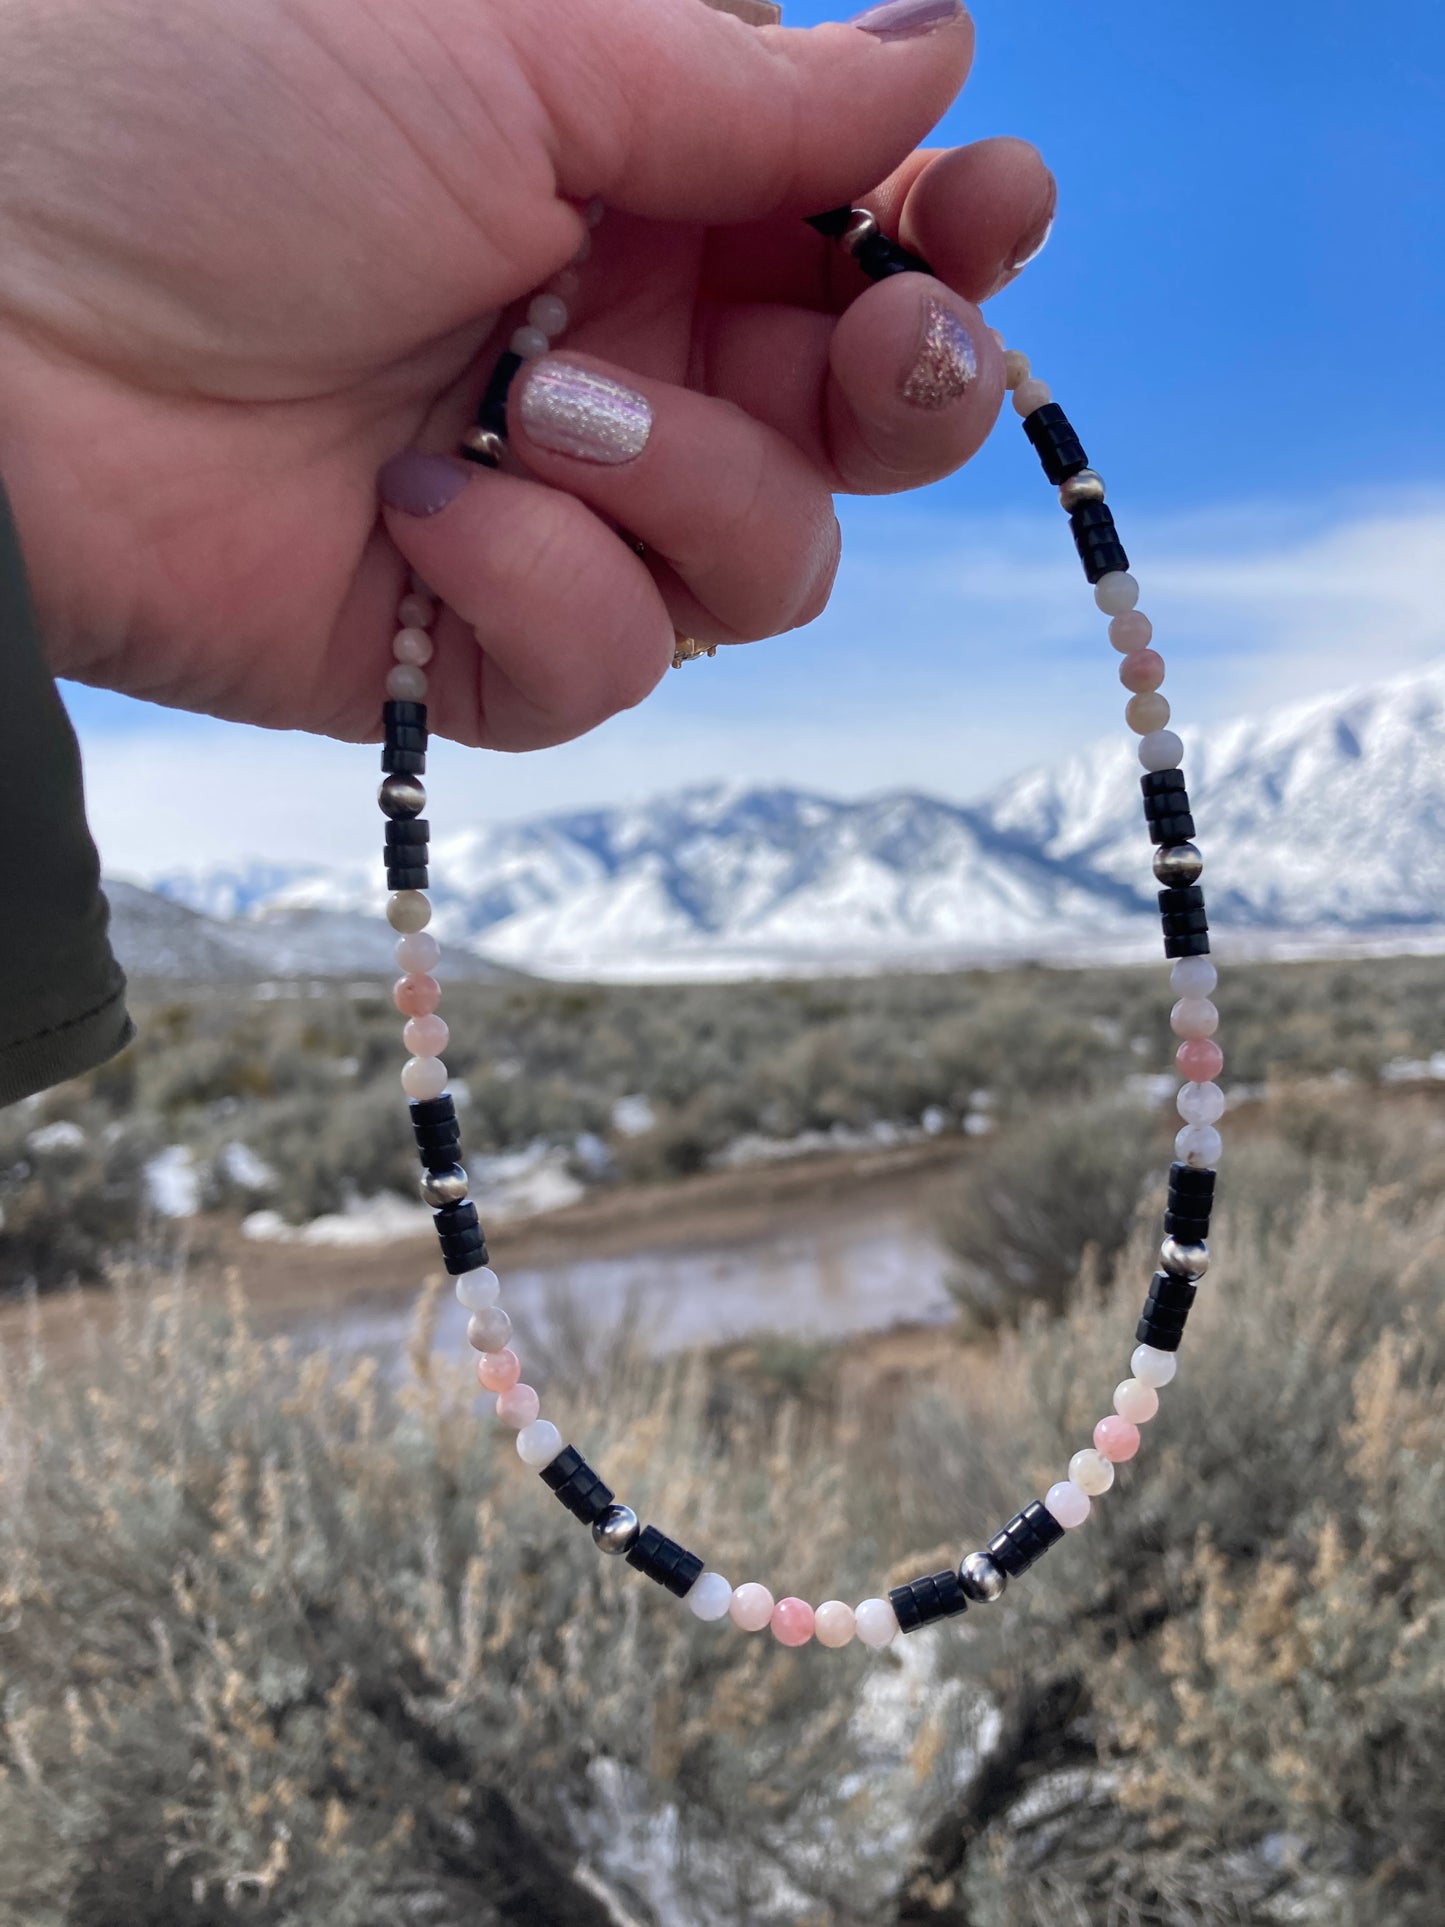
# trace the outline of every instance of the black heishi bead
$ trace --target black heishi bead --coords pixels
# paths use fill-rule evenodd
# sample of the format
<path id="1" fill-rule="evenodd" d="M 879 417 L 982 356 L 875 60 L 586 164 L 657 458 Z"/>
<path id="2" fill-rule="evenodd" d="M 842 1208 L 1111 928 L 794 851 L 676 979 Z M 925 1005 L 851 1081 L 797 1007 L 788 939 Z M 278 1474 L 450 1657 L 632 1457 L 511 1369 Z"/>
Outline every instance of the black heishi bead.
<path id="1" fill-rule="evenodd" d="M 1204 907 L 1204 891 L 1198 883 L 1193 885 L 1167 887 L 1159 890 L 1157 894 L 1158 907 L 1161 913 L 1174 914 Z"/>
<path id="2" fill-rule="evenodd" d="M 463 1252 L 485 1247 L 485 1239 L 483 1231 L 479 1227 L 449 1234 L 439 1234 L 439 1243 L 443 1250 L 449 1252 Z"/>
<path id="3" fill-rule="evenodd" d="M 1166 936 L 1164 940 L 1164 954 L 1167 959 L 1172 960 L 1184 957 L 1210 954 L 1210 945 L 1207 931 L 1191 935 Z"/>
<path id="4" fill-rule="evenodd" d="M 464 1162 L 459 1137 L 448 1141 L 418 1145 L 419 1159 L 424 1170 L 431 1172 L 445 1172 L 455 1165 Z"/>
<path id="5" fill-rule="evenodd" d="M 388 728 L 385 740 L 387 746 L 394 749 L 425 751 L 429 744 L 426 729 L 408 725 L 395 725 Z"/>
<path id="6" fill-rule="evenodd" d="M 918 1630 L 941 1619 L 959 1615 L 966 1611 L 969 1603 L 956 1571 L 949 1569 L 891 1589 L 889 1597 L 901 1630 L 907 1632 Z"/>
<path id="7" fill-rule="evenodd" d="M 1089 465 L 1084 449 L 1061 405 L 1049 401 L 1023 420 L 1024 431 L 1039 457 L 1047 480 L 1056 487 Z"/>
<path id="8" fill-rule="evenodd" d="M 1188 812 L 1149 820 L 1149 836 L 1152 844 L 1167 847 L 1194 840 L 1196 834 L 1193 816 Z"/>
<path id="9" fill-rule="evenodd" d="M 851 205 L 846 204 L 811 217 L 805 217 L 805 223 L 829 239 L 839 239 L 848 227 L 853 211 Z"/>
<path id="10" fill-rule="evenodd" d="M 389 820 L 385 826 L 385 847 L 389 849 L 401 846 L 426 845 L 429 840 L 429 825 L 426 819 L 418 817 L 400 820 Z"/>
<path id="11" fill-rule="evenodd" d="M 1188 1216 L 1167 1210 L 1164 1216 L 1164 1234 L 1183 1244 L 1193 1245 L 1207 1242 L 1210 1222 L 1208 1216 L 1200 1217 Z"/>
<path id="12" fill-rule="evenodd" d="M 1191 1308 L 1197 1295 L 1197 1283 L 1180 1275 L 1160 1270 L 1152 1278 L 1147 1300 L 1148 1306 L 1165 1311 L 1182 1310 L 1186 1312 Z"/>
<path id="13" fill-rule="evenodd" d="M 409 701 L 389 700 L 383 704 L 383 727 L 387 730 L 400 726 L 409 726 L 425 730 L 427 722 L 427 707 L 425 703 Z"/>
<path id="14" fill-rule="evenodd" d="M 1145 794 L 1143 806 L 1146 820 L 1153 820 L 1169 816 L 1187 813 L 1192 809 L 1186 789 L 1182 785 L 1174 791 Z"/>
<path id="15" fill-rule="evenodd" d="M 386 872 L 387 888 L 393 891 L 426 890 L 429 886 L 429 872 L 425 865 L 388 866 Z"/>
<path id="16" fill-rule="evenodd" d="M 439 1235 L 451 1235 L 462 1232 L 478 1230 L 479 1220 L 476 1205 L 467 1199 L 458 1203 L 440 1208 L 434 1214 L 434 1222 Z"/>
<path id="17" fill-rule="evenodd" d="M 511 384 L 522 364 L 522 357 L 509 350 L 500 357 L 490 377 L 478 410 L 477 424 L 505 438 L 507 434 L 507 398 Z"/>
<path id="18" fill-rule="evenodd" d="M 442 1254 L 444 1267 L 448 1275 L 459 1276 L 478 1269 L 485 1268 L 489 1262 L 489 1255 L 484 1244 L 481 1248 L 460 1252 L 451 1252 L 444 1249 Z"/>
<path id="19" fill-rule="evenodd" d="M 444 1123 L 457 1123 L 454 1096 L 450 1093 L 444 1093 L 434 1098 L 425 1100 L 409 1100 L 409 1111 L 414 1128 Z"/>
<path id="20" fill-rule="evenodd" d="M 1175 1352 L 1180 1348 L 1184 1327 L 1167 1327 L 1160 1324 L 1146 1312 L 1138 1321 L 1135 1331 L 1136 1342 L 1160 1351 Z"/>
<path id="21" fill-rule="evenodd" d="M 455 1122 L 449 1125 L 442 1124 L 416 1129 L 414 1133 L 418 1148 L 422 1150 L 441 1149 L 453 1149 L 460 1144 L 460 1128 Z"/>
<path id="22" fill-rule="evenodd" d="M 926 262 L 880 232 L 868 237 L 853 250 L 853 257 L 865 274 L 876 282 L 903 272 L 933 273 Z"/>
<path id="23" fill-rule="evenodd" d="M 1033 1501 L 1003 1527 L 987 1545 L 988 1554 L 1012 1577 L 1020 1576 L 1047 1550 L 1063 1536 L 1063 1529 L 1039 1501 Z"/>
<path id="24" fill-rule="evenodd" d="M 426 756 L 424 752 L 397 748 L 387 743 L 382 750 L 381 767 L 385 774 L 423 775 L 426 769 Z"/>
<path id="25" fill-rule="evenodd" d="M 685 1597 L 704 1569 L 700 1558 L 661 1533 L 657 1528 L 649 1525 L 643 1527 L 636 1542 L 626 1556 L 628 1563 L 679 1597 Z"/>
<path id="26" fill-rule="evenodd" d="M 1169 1171 L 1169 1188 L 1172 1195 L 1213 1197 L 1217 1174 L 1213 1169 L 1191 1166 L 1181 1162 L 1173 1162 Z"/>
<path id="27" fill-rule="evenodd" d="M 1128 557 L 1118 537 L 1112 511 L 1105 502 L 1089 502 L 1081 505 L 1070 512 L 1070 525 L 1077 550 L 1088 580 L 1094 583 L 1107 573 L 1128 570 Z"/>
<path id="28" fill-rule="evenodd" d="M 1161 928 L 1165 936 L 1183 936 L 1208 931 L 1207 911 L 1201 907 L 1161 916 Z"/>
<path id="29" fill-rule="evenodd" d="M 590 1525 L 613 1502 L 614 1494 L 574 1448 L 568 1444 L 541 1472 L 542 1480 L 555 1494 L 560 1502 L 582 1523 Z"/>
<path id="30" fill-rule="evenodd" d="M 1141 791 L 1146 798 L 1174 791 L 1183 791 L 1186 786 L 1183 770 L 1176 768 L 1158 771 L 1146 772 L 1141 778 Z"/>

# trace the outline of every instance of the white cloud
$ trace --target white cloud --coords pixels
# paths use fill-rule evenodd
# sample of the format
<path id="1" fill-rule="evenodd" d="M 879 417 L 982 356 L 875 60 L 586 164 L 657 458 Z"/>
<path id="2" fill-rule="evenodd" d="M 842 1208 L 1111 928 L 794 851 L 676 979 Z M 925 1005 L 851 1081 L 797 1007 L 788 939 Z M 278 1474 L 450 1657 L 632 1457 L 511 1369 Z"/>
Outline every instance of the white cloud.
<path id="1" fill-rule="evenodd" d="M 647 703 L 580 742 L 518 759 L 437 746 L 428 780 L 433 821 L 452 825 L 629 798 L 712 778 L 786 782 L 849 795 L 895 786 L 966 797 L 1121 725 L 1115 658 L 1057 520 L 1015 516 L 980 519 L 865 503 L 845 506 L 848 555 L 832 608 L 809 630 L 682 669 Z M 1204 722 L 1400 672 L 1445 652 L 1445 496 L 1424 493 L 1343 504 L 1265 505 L 1126 521 L 1158 643 L 1170 661 L 1169 692 L 1182 719 Z M 194 719 L 146 720 L 142 711 L 125 731 L 82 727 L 92 822 L 109 871 L 137 876 L 243 858 L 331 862 L 369 857 L 380 838 L 372 805 L 376 751 Z"/>

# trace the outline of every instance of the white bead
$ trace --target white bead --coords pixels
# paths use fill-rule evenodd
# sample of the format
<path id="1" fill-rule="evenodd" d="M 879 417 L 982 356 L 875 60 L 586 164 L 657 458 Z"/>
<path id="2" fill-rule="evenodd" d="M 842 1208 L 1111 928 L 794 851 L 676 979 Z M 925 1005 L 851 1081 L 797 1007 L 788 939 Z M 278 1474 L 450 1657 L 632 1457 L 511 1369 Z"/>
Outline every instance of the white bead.
<path id="1" fill-rule="evenodd" d="M 550 344 L 547 336 L 534 326 L 522 325 L 515 330 L 509 341 L 510 351 L 524 359 L 533 359 L 545 355 L 548 351 Z"/>
<path id="2" fill-rule="evenodd" d="M 1092 1497 L 1105 1493 L 1112 1487 L 1115 1477 L 1115 1466 L 1093 1447 L 1088 1447 L 1074 1453 L 1069 1462 L 1069 1477 L 1083 1492 Z"/>
<path id="3" fill-rule="evenodd" d="M 540 1469 L 550 1464 L 562 1450 L 563 1442 L 559 1429 L 550 1421 L 540 1418 L 519 1429 L 516 1438 L 516 1449 L 521 1460 L 530 1467 Z"/>
<path id="4" fill-rule="evenodd" d="M 746 1582 L 733 1590 L 729 1608 L 730 1615 L 735 1625 L 746 1631 L 760 1631 L 769 1625 L 774 1604 L 773 1596 L 767 1587 L 757 1582 Z"/>
<path id="5" fill-rule="evenodd" d="M 1224 1093 L 1216 1083 L 1185 1083 L 1179 1090 L 1176 1100 L 1178 1113 L 1187 1125 L 1213 1125 L 1223 1114 L 1225 1107 Z"/>
<path id="6" fill-rule="evenodd" d="M 495 1304 L 500 1291 L 500 1281 L 495 1272 L 487 1268 L 480 1268 L 457 1277 L 455 1288 L 455 1294 L 460 1304 L 470 1311 L 483 1311 Z"/>
<path id="7" fill-rule="evenodd" d="M 406 973 L 431 973 L 438 963 L 440 951 L 436 938 L 427 931 L 423 930 L 402 936 L 396 944 L 394 954 L 399 968 Z"/>
<path id="8" fill-rule="evenodd" d="M 1133 1376 L 1145 1384 L 1157 1388 L 1161 1388 L 1171 1383 L 1177 1372 L 1177 1355 L 1142 1343 L 1132 1353 L 1130 1363 Z"/>
<path id="9" fill-rule="evenodd" d="M 449 1040 L 449 1026 L 436 1012 L 424 1016 L 409 1019 L 403 1027 L 402 1040 L 404 1048 L 411 1054 L 418 1056 L 439 1056 L 445 1049 Z"/>
<path id="10" fill-rule="evenodd" d="M 1021 351 L 1004 349 L 1004 358 L 1005 385 L 1007 389 L 1014 390 L 1030 377 L 1030 364 L 1028 356 Z"/>
<path id="11" fill-rule="evenodd" d="M 1218 980 L 1217 968 L 1207 955 L 1177 959 L 1172 966 L 1170 976 L 1171 987 L 1182 997 L 1207 997 L 1215 990 Z"/>
<path id="12" fill-rule="evenodd" d="M 434 641 L 424 628 L 412 624 L 401 628 L 393 638 L 392 652 L 396 662 L 421 666 L 429 662 L 434 652 Z"/>
<path id="13" fill-rule="evenodd" d="M 1124 614 L 1136 608 L 1139 597 L 1139 584 L 1131 574 L 1119 570 L 1105 574 L 1094 586 L 1094 595 L 1097 607 L 1111 616 Z"/>
<path id="14" fill-rule="evenodd" d="M 1051 390 L 1046 382 L 1030 377 L 1020 382 L 1013 390 L 1013 405 L 1020 418 L 1026 418 L 1052 399 Z"/>
<path id="15" fill-rule="evenodd" d="M 1219 1014 L 1216 1006 L 1207 997 L 1187 996 L 1179 999 L 1170 1012 L 1170 1026 L 1175 1035 L 1186 1039 L 1213 1037 L 1218 1028 Z"/>
<path id="16" fill-rule="evenodd" d="M 1181 739 L 1176 733 L 1167 729 L 1160 729 L 1142 737 L 1138 747 L 1138 757 L 1143 768 L 1149 771 L 1160 771 L 1178 767 L 1182 760 L 1184 747 Z"/>
<path id="17" fill-rule="evenodd" d="M 413 1057 L 408 1059 L 401 1072 L 401 1085 L 408 1098 L 422 1100 L 440 1096 L 446 1087 L 448 1076 L 447 1067 L 441 1059 L 436 1057 Z"/>
<path id="18" fill-rule="evenodd" d="M 855 1625 L 857 1637 L 865 1645 L 875 1649 L 885 1649 L 899 1633 L 896 1615 L 890 1601 L 882 1598 L 869 1598 L 859 1603 L 855 1610 Z"/>
<path id="19" fill-rule="evenodd" d="M 533 297 L 527 311 L 527 322 L 542 334 L 550 339 L 560 335 L 568 325 L 569 315 L 566 303 L 554 293 L 542 292 Z"/>
<path id="20" fill-rule="evenodd" d="M 1043 1502 L 1046 1509 L 1060 1526 L 1068 1530 L 1082 1525 L 1091 1512 L 1091 1501 L 1088 1494 L 1071 1479 L 1055 1484 L 1048 1489 Z"/>
<path id="21" fill-rule="evenodd" d="M 424 632 L 436 617 L 436 603 L 430 596 L 413 592 L 403 597 L 398 606 L 397 614 L 399 623 L 403 628 L 414 627 Z M 402 657 L 403 661 L 414 659 L 409 657 Z"/>
<path id="22" fill-rule="evenodd" d="M 821 1603 L 816 1610 L 814 1636 L 821 1646 L 831 1649 L 840 1649 L 851 1643 L 856 1633 L 856 1621 L 853 1609 L 844 1602 L 829 1599 Z"/>
<path id="23" fill-rule="evenodd" d="M 1218 1164 L 1222 1154 L 1222 1138 L 1215 1126 L 1206 1124 L 1189 1124 L 1176 1134 L 1175 1147 L 1177 1159 L 1195 1168 L 1214 1169 Z"/>
<path id="24" fill-rule="evenodd" d="M 686 1603 L 690 1611 L 702 1622 L 715 1622 L 727 1617 L 730 1611 L 733 1595 L 732 1583 L 716 1572 L 704 1571 L 686 1595 Z"/>
<path id="25" fill-rule="evenodd" d="M 1159 1408 L 1159 1397 L 1155 1388 L 1132 1376 L 1115 1386 L 1114 1405 L 1116 1413 L 1127 1422 L 1137 1425 L 1147 1423 L 1156 1416 Z"/>
<path id="26" fill-rule="evenodd" d="M 385 678 L 385 694 L 391 699 L 399 701 L 420 702 L 425 701 L 428 690 L 428 679 L 423 669 L 410 663 L 396 662 Z"/>
<path id="27" fill-rule="evenodd" d="M 1140 737 L 1163 731 L 1170 718 L 1171 711 L 1169 702 L 1160 692 L 1136 693 L 1126 705 L 1125 720 L 1128 727 Z"/>

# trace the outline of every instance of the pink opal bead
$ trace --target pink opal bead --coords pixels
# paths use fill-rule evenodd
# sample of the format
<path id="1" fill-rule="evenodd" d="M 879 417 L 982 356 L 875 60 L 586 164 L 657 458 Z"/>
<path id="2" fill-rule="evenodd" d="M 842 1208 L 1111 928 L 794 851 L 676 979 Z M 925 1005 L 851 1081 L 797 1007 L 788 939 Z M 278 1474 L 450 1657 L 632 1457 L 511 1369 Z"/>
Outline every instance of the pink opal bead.
<path id="1" fill-rule="evenodd" d="M 812 1606 L 800 1598 L 789 1596 L 777 1601 L 773 1608 L 770 1623 L 774 1636 L 780 1644 L 790 1647 L 802 1646 L 812 1638 L 815 1630 L 815 1614 Z"/>
<path id="2" fill-rule="evenodd" d="M 440 1000 L 441 988 L 436 978 L 427 973 L 414 973 L 399 978 L 393 988 L 393 1001 L 398 1011 L 409 1017 L 421 1017 L 429 1015 L 436 1010 Z"/>
<path id="3" fill-rule="evenodd" d="M 1135 609 L 1115 615 L 1109 625 L 1108 632 L 1111 643 L 1120 653 L 1126 655 L 1143 650 L 1152 639 L 1153 627 L 1150 617 Z"/>
<path id="4" fill-rule="evenodd" d="M 431 659 L 434 649 L 433 639 L 424 628 L 416 626 L 405 626 L 393 638 L 392 653 L 398 663 L 419 667 L 424 667 Z"/>
<path id="5" fill-rule="evenodd" d="M 439 1015 L 429 1014 L 409 1019 L 403 1030 L 403 1043 L 406 1049 L 415 1056 L 439 1056 L 449 1041 L 449 1027 Z"/>
<path id="6" fill-rule="evenodd" d="M 509 1348 L 497 1352 L 480 1354 L 476 1364 L 476 1376 L 483 1389 L 500 1394 L 511 1390 L 520 1380 L 521 1363 L 517 1354 Z"/>
<path id="7" fill-rule="evenodd" d="M 1043 1501 L 1045 1507 L 1060 1526 L 1067 1530 L 1075 1529 L 1087 1519 L 1091 1510 L 1090 1496 L 1071 1479 L 1054 1484 L 1048 1489 Z"/>
<path id="8" fill-rule="evenodd" d="M 388 673 L 384 685 L 388 697 L 396 701 L 423 702 L 427 699 L 429 685 L 427 676 L 421 668 L 409 662 L 397 662 Z"/>
<path id="9" fill-rule="evenodd" d="M 854 1610 L 843 1601 L 830 1600 L 822 1603 L 816 1610 L 814 1617 L 814 1633 L 819 1643 L 826 1648 L 839 1649 L 849 1644 L 854 1638 L 856 1629 Z"/>
<path id="10" fill-rule="evenodd" d="M 1119 679 L 1124 687 L 1134 693 L 1145 693 L 1157 690 L 1165 678 L 1165 665 L 1162 656 L 1152 649 L 1143 649 L 1127 655 L 1120 664 Z"/>
<path id="11" fill-rule="evenodd" d="M 1137 1425 L 1116 1415 L 1111 1415 L 1101 1419 L 1094 1428 L 1093 1439 L 1096 1448 L 1104 1458 L 1115 1464 L 1126 1462 L 1134 1457 L 1141 1443 L 1141 1435 Z"/>
<path id="12" fill-rule="evenodd" d="M 1114 1399 L 1117 1416 L 1136 1427 L 1151 1420 L 1157 1415 L 1159 1407 L 1159 1392 L 1151 1385 L 1142 1380 L 1130 1376 L 1116 1387 Z"/>
<path id="13" fill-rule="evenodd" d="M 760 1631 L 770 1623 L 774 1607 L 773 1596 L 767 1587 L 757 1582 L 747 1582 L 735 1588 L 729 1612 L 734 1624 L 743 1631 Z"/>
<path id="14" fill-rule="evenodd" d="M 1224 1055 L 1218 1044 L 1208 1037 L 1192 1037 L 1182 1043 L 1176 1053 L 1176 1064 L 1182 1076 L 1194 1082 L 1205 1083 L 1214 1079 L 1223 1068 Z"/>
<path id="15" fill-rule="evenodd" d="M 424 629 L 435 619 L 436 606 L 431 597 L 412 591 L 400 601 L 397 612 L 398 618 L 404 629 Z M 423 664 L 429 659 L 430 650 L 425 656 L 407 654 L 398 658 Z"/>
<path id="16" fill-rule="evenodd" d="M 538 1418 L 540 1410 L 540 1399 L 535 1389 L 526 1383 L 515 1383 L 497 1397 L 497 1418 L 504 1424 L 516 1429 L 529 1425 Z"/>

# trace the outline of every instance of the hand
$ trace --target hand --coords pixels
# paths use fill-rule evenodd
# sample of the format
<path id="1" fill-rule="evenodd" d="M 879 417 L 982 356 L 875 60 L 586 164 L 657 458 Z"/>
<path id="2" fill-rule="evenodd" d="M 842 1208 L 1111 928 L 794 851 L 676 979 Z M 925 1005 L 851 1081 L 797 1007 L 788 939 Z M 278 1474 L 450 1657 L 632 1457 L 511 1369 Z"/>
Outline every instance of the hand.
<path id="1" fill-rule="evenodd" d="M 690 0 L 109 0 L 8 0 L 0 30 L 0 458 L 57 673 L 224 717 L 363 740 L 375 736 L 397 600 L 410 562 L 445 599 L 430 676 L 432 727 L 464 741 L 515 750 L 567 739 L 644 696 L 667 667 L 675 627 L 709 642 L 753 639 L 809 621 L 824 606 L 838 557 L 831 491 L 892 491 L 933 480 L 967 459 L 988 432 L 1003 390 L 1000 357 L 975 308 L 1043 240 L 1054 183 L 1031 147 L 1000 140 L 937 155 L 909 152 L 964 81 L 973 31 L 951 0 L 910 0 L 867 28 L 753 29 Z M 519 375 L 510 406 L 512 445 L 529 475 L 405 461 L 388 469 L 388 493 L 435 508 L 439 475 L 465 483 L 438 513 L 377 512 L 376 470 L 400 449 L 453 449 L 529 292 L 564 266 L 587 231 L 579 209 L 597 194 L 609 210 L 581 276 L 561 354 Z M 542 446 L 546 370 L 561 365 L 603 372 L 644 398 L 651 428 L 632 459 L 599 463 Z M 873 287 L 800 217 L 871 192 L 866 204 L 947 283 L 906 275 Z M 905 398 L 934 300 L 934 378 Z M 643 559 L 616 535 L 619 524 L 647 544 Z"/>

